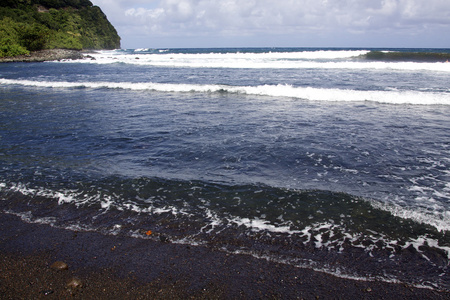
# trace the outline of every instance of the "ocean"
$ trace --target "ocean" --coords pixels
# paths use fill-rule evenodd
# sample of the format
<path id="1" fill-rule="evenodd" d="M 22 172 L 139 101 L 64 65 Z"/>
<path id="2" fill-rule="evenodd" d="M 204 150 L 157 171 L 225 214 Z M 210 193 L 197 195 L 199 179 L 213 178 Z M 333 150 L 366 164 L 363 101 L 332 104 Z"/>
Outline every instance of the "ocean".
<path id="1" fill-rule="evenodd" d="M 226 48 L 222 49 L 124 49 L 86 53 L 86 59 L 40 63 L 9 63 L 0 65 L 0 212 L 19 216 L 26 222 L 44 224 L 76 231 L 95 231 L 107 235 L 122 235 L 164 243 L 177 243 L 235 254 L 242 254 L 348 278 L 397 282 L 435 289 L 450 290 L 450 62 L 450 49 Z"/>

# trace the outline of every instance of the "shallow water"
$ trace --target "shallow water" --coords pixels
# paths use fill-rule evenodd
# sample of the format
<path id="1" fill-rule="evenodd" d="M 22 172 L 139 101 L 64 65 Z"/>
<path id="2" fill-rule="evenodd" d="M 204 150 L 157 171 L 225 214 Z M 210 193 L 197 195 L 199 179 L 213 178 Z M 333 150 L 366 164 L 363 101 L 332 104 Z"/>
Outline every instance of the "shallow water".
<path id="1" fill-rule="evenodd" d="M 0 142 L 1 209 L 27 220 L 75 230 L 89 230 L 212 247 L 232 253 L 242 253 L 304 267 L 311 267 L 342 276 L 399 281 L 436 288 L 449 289 L 448 261 L 450 253 L 449 174 L 450 128 L 450 65 L 443 63 L 364 61 L 355 58 L 369 50 L 273 50 L 219 49 L 149 51 L 116 51 L 93 54 L 96 60 L 26 64 L 18 63 L 0 65 Z"/>

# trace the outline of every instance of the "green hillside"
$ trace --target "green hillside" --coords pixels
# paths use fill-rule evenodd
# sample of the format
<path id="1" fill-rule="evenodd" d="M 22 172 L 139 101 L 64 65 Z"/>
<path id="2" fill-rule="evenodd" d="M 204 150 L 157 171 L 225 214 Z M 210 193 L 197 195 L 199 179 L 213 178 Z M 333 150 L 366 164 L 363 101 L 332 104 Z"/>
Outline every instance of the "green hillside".
<path id="1" fill-rule="evenodd" d="M 39 50 L 56 48 L 80 50 L 85 49 L 111 49 L 120 48 L 120 38 L 115 30 L 99 7 L 95 6 L 88 0 L 1 0 L 0 5 L 0 57 L 20 55 Z"/>

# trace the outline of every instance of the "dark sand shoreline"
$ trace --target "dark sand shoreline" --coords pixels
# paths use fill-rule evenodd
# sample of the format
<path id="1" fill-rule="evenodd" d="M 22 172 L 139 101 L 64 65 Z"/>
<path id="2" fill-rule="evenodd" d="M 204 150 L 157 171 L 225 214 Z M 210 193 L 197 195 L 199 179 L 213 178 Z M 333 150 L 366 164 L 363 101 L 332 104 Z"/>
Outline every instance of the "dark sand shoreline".
<path id="1" fill-rule="evenodd" d="M 29 55 L 21 55 L 13 57 L 4 57 L 0 58 L 0 62 L 39 62 L 61 60 L 67 59 L 72 60 L 80 59 L 84 58 L 82 52 L 77 50 L 59 49 L 50 49 L 46 50 L 43 50 L 31 52 Z"/>
<path id="2" fill-rule="evenodd" d="M 328 274 L 254 258 L 247 255 L 231 255 L 202 246 L 192 246 L 119 236 L 106 236 L 99 233 L 74 231 L 55 228 L 48 225 L 24 223 L 18 216 L 0 213 L 0 291 L 1 299 L 61 299 L 70 297 L 76 299 L 276 299 L 450 299 L 450 293 L 384 282 L 343 279 Z M 83 287 L 70 290 L 65 285 L 74 277 L 81 279 Z M 54 261 L 63 261 L 69 265 L 69 269 L 62 271 L 49 268 Z"/>

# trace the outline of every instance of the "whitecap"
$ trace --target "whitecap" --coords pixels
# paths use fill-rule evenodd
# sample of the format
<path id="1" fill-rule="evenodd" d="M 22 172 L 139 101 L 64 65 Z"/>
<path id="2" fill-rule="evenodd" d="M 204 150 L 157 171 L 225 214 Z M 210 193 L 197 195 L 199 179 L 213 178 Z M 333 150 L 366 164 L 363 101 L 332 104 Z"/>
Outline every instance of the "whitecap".
<path id="1" fill-rule="evenodd" d="M 91 88 L 95 89 L 104 88 L 110 89 L 145 90 L 163 92 L 185 92 L 212 93 L 221 93 L 225 92 L 237 94 L 293 98 L 314 101 L 345 102 L 355 102 L 366 101 L 390 104 L 436 105 L 450 105 L 450 93 L 436 92 L 404 91 L 397 91 L 361 90 L 326 88 L 300 87 L 285 84 L 271 85 L 245 86 L 234 86 L 215 84 L 187 84 L 144 82 L 79 82 L 57 81 L 17 80 L 0 78 L 0 84 L 7 85 L 17 85 L 54 88 Z"/>
<path id="2" fill-rule="evenodd" d="M 89 55 L 96 60 L 88 60 L 62 61 L 62 63 L 112 64 L 117 63 L 152 66 L 169 67 L 200 68 L 221 68 L 276 69 L 350 69 L 397 70 L 412 71 L 423 70 L 445 72 L 450 72 L 450 64 L 446 63 L 410 62 L 391 62 L 354 60 L 353 58 L 369 53 L 369 50 L 317 51 L 281 52 L 251 53 L 168 53 L 161 51 L 156 54 L 140 54 L 138 61 L 135 54 L 125 54 L 121 52 L 109 51 L 101 51 Z M 143 52 L 145 49 L 139 49 L 134 52 Z"/>

